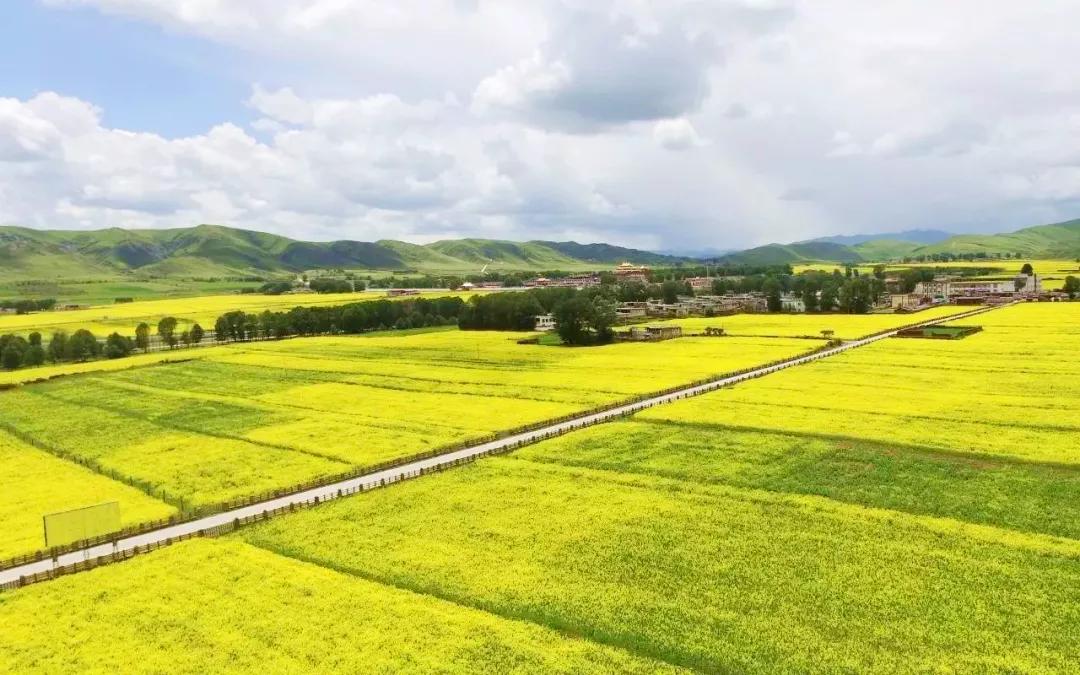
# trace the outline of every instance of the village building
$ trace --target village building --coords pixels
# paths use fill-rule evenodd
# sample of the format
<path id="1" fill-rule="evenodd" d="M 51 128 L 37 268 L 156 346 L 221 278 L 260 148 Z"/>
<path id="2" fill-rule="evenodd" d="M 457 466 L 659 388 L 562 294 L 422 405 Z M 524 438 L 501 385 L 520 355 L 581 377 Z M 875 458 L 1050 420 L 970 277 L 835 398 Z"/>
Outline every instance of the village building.
<path id="1" fill-rule="evenodd" d="M 535 325 L 534 329 L 537 331 L 548 332 L 555 330 L 556 327 L 555 320 L 552 314 L 545 314 L 535 316 Z"/>
<path id="2" fill-rule="evenodd" d="M 691 277 L 684 280 L 695 292 L 700 291 L 707 291 L 712 289 L 713 278 L 709 277 Z"/>
<path id="3" fill-rule="evenodd" d="M 635 326 L 623 331 L 616 331 L 615 336 L 617 340 L 628 341 L 658 341 L 679 338 L 683 335 L 682 327 L 678 326 Z"/>
<path id="4" fill-rule="evenodd" d="M 629 283 L 633 282 L 644 283 L 648 283 L 648 279 L 649 268 L 644 266 L 638 266 L 628 262 L 623 262 L 614 269 L 614 273 L 618 283 Z"/>
<path id="5" fill-rule="evenodd" d="M 420 291 L 416 289 L 388 289 L 386 293 L 388 297 L 395 297 L 406 296 L 419 295 Z M 464 285 L 462 287 L 464 290 Z"/>
<path id="6" fill-rule="evenodd" d="M 802 297 L 792 294 L 781 295 L 781 312 L 802 313 L 806 311 L 805 303 Z"/>

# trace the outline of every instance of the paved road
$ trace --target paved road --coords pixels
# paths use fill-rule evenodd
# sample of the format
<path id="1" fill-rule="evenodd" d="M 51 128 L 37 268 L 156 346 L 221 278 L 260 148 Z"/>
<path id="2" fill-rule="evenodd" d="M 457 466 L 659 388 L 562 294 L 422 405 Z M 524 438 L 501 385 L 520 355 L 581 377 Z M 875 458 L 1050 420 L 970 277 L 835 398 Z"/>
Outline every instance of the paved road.
<path id="1" fill-rule="evenodd" d="M 105 557 L 117 551 L 124 551 L 203 531 L 241 519 L 295 504 L 299 505 L 313 501 L 317 497 L 322 501 L 338 498 L 339 492 L 345 493 L 413 477 L 419 473 L 450 465 L 457 461 L 484 455 L 512 446 L 531 442 L 559 433 L 609 420 L 647 408 L 698 395 L 782 370 L 828 357 L 890 337 L 899 331 L 894 330 L 877 335 L 847 342 L 841 345 L 809 355 L 792 358 L 781 363 L 672 392 L 516 435 L 477 445 L 389 469 L 282 497 L 118 540 L 116 544 L 107 543 L 63 554 L 55 561 L 48 559 L 0 571 L 0 584 L 11 582 L 21 577 L 84 561 Z M 918 323 L 917 325 L 930 325 L 967 317 L 995 309 L 991 307 L 981 307 L 973 311 Z"/>

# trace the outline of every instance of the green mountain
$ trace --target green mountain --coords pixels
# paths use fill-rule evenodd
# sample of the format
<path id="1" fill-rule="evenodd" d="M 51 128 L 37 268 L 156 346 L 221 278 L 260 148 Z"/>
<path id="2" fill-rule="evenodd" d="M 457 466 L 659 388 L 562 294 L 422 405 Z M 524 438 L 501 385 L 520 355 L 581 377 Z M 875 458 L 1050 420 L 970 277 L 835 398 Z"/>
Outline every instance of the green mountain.
<path id="1" fill-rule="evenodd" d="M 1026 228 L 1012 233 L 992 235 L 958 235 L 939 243 L 918 248 L 914 254 L 951 253 L 959 254 L 984 252 L 988 254 L 1005 253 L 1020 253 L 1025 256 L 1044 258 L 1072 258 L 1080 256 L 1080 218 L 1064 222 Z"/>
<path id="2" fill-rule="evenodd" d="M 866 261 L 880 261 L 898 259 L 911 255 L 925 245 L 916 242 L 890 239 L 874 239 L 857 244 L 850 247 Z"/>
<path id="3" fill-rule="evenodd" d="M 863 262 L 864 258 L 852 247 L 831 242 L 813 241 L 793 244 L 771 244 L 723 256 L 719 260 L 724 263 L 752 265 L 777 265 L 824 261 L 844 263 L 848 262 L 853 263 Z"/>
<path id="4" fill-rule="evenodd" d="M 939 253 L 966 254 L 985 253 L 990 256 L 1007 253 L 1016 254 L 1034 258 L 1080 258 L 1080 219 L 1060 223 L 1030 227 L 1011 233 L 992 235 L 956 235 L 930 244 L 889 238 L 875 238 L 864 240 L 860 236 L 827 238 L 791 244 L 771 244 L 722 256 L 720 261 L 735 264 L 766 265 L 795 264 L 813 262 L 842 263 L 863 263 L 894 260 L 909 257 Z M 835 239 L 859 243 L 841 243 Z M 934 230 L 925 234 L 937 234 Z"/>
<path id="5" fill-rule="evenodd" d="M 307 242 L 271 234 L 213 225 L 200 225 L 196 227 L 159 230 L 44 231 L 18 227 L 0 227 L 0 279 L 99 278 L 134 273 L 146 276 L 200 277 L 293 272 L 323 268 L 379 270 L 416 270 L 428 272 L 474 272 L 484 268 L 507 271 L 592 269 L 598 264 L 612 264 L 626 260 L 639 264 L 675 264 L 685 259 L 602 244 L 532 241 L 523 243 L 480 239 L 447 240 L 425 245 L 396 241 L 361 242 L 357 241 Z"/>

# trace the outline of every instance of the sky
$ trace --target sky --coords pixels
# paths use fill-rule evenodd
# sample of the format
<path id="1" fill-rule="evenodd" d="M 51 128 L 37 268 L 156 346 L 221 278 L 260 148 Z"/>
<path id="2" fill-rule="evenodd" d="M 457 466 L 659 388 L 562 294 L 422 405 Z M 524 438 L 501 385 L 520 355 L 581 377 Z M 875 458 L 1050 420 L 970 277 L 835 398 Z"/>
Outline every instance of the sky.
<path id="1" fill-rule="evenodd" d="M 217 223 L 312 240 L 399 238 L 420 243 L 458 237 L 605 242 L 658 250 L 731 249 L 831 235 L 935 228 L 958 232 L 998 232 L 1080 216 L 1080 69 L 1074 67 L 1080 2 L 973 0 L 530 0 L 5 0 L 0 6 L 0 223 L 50 229 L 151 228 Z"/>

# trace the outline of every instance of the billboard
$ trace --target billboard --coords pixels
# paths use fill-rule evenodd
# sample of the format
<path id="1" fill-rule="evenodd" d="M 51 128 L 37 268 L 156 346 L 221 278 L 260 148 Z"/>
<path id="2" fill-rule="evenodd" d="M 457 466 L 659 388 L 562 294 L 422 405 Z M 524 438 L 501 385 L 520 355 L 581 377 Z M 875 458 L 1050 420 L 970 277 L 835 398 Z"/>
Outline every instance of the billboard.
<path id="1" fill-rule="evenodd" d="M 121 530 L 120 507 L 119 502 L 109 502 L 101 504 L 45 515 L 44 519 L 45 544 L 47 548 L 56 547 Z"/>

